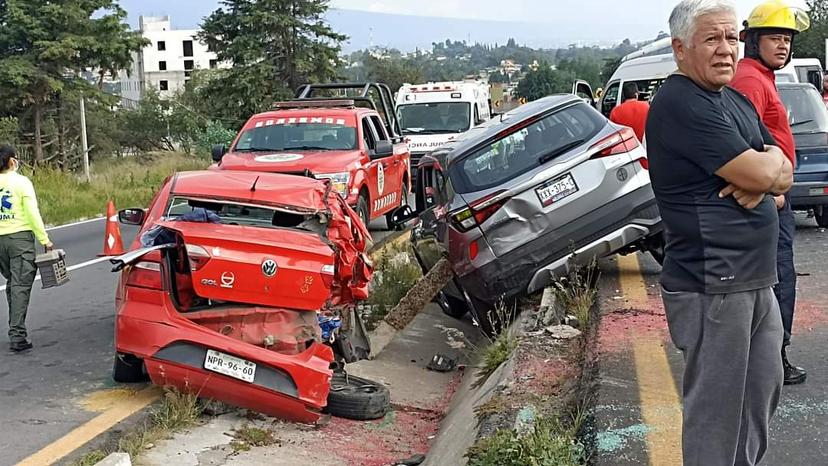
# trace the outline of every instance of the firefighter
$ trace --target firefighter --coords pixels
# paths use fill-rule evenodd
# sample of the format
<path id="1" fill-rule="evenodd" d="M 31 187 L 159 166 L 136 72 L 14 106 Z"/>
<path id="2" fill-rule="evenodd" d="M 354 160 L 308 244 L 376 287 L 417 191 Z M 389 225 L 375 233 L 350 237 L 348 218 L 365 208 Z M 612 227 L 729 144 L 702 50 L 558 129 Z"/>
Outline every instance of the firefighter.
<path id="1" fill-rule="evenodd" d="M 753 104 L 763 122 L 787 158 L 794 164 L 796 160 L 793 134 L 788 119 L 787 111 L 777 91 L 774 71 L 785 67 L 791 60 L 794 40 L 797 34 L 807 29 L 810 24 L 808 16 L 804 11 L 789 6 L 781 0 L 769 0 L 755 7 L 744 24 L 745 28 L 739 36 L 745 44 L 745 57 L 739 63 L 731 86 L 747 97 Z M 777 273 L 779 282 L 774 288 L 782 316 L 784 335 L 781 357 L 784 369 L 784 383 L 789 385 L 803 383 L 807 378 L 806 370 L 791 364 L 787 359 L 786 348 L 790 343 L 795 304 L 796 276 L 793 247 L 795 232 L 795 218 L 790 203 L 790 194 L 775 197 L 779 220 L 779 235 L 777 253 Z"/>

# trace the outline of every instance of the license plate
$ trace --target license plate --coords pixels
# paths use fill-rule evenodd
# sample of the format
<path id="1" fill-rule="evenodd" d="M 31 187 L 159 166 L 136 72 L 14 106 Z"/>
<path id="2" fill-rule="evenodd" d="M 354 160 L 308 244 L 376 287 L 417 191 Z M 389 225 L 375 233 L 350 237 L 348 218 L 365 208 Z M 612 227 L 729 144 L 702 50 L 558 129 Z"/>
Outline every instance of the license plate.
<path id="1" fill-rule="evenodd" d="M 564 176 L 546 183 L 535 189 L 538 197 L 544 207 L 548 206 L 565 198 L 578 191 L 578 188 L 571 174 L 568 174 Z"/>
<path id="2" fill-rule="evenodd" d="M 810 188 L 809 191 L 809 195 L 812 196 L 820 196 L 828 194 L 828 187 L 820 187 L 816 188 Z"/>
<path id="3" fill-rule="evenodd" d="M 253 383 L 256 369 L 256 364 L 252 362 L 216 351 L 212 350 L 207 350 L 207 352 L 204 365 L 205 369 L 226 375 L 237 379 Z"/>

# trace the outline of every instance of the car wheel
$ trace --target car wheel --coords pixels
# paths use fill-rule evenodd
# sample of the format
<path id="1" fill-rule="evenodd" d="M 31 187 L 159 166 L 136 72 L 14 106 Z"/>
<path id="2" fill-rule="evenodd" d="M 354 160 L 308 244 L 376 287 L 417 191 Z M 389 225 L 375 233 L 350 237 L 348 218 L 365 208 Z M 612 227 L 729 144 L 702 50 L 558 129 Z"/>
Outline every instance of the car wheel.
<path id="1" fill-rule="evenodd" d="M 510 323 L 507 319 L 516 317 L 515 312 L 505 312 L 503 309 L 513 310 L 517 302 L 514 298 L 505 300 L 501 306 L 491 303 L 485 302 L 474 297 L 470 297 L 471 303 L 470 310 L 474 319 L 485 334 L 490 337 L 495 337 L 501 333 Z"/>
<path id="2" fill-rule="evenodd" d="M 828 209 L 824 206 L 814 207 L 814 213 L 815 219 L 819 227 L 824 228 L 828 227 Z"/>
<path id="3" fill-rule="evenodd" d="M 148 377 L 144 371 L 143 361 L 135 356 L 130 354 L 119 354 L 115 354 L 112 377 L 114 381 L 120 383 L 136 383 L 148 381 Z"/>
<path id="4" fill-rule="evenodd" d="M 468 313 L 469 309 L 467 303 L 463 300 L 450 296 L 441 290 L 434 299 L 434 300 L 440 307 L 444 314 L 457 319 L 460 319 Z"/>
<path id="5" fill-rule="evenodd" d="M 331 383 L 331 388 L 324 411 L 334 416 L 355 420 L 369 420 L 383 418 L 390 408 L 390 393 L 387 387 L 377 382 L 343 373 L 334 373 Z"/>
<path id="6" fill-rule="evenodd" d="M 362 221 L 366 228 L 368 228 L 370 221 L 370 214 L 367 197 L 364 195 L 360 195 L 356 207 L 356 212 L 359 217 Z"/>
<path id="7" fill-rule="evenodd" d="M 404 183 L 400 193 L 401 199 L 400 203 L 398 207 L 401 208 L 408 205 L 408 186 Z M 401 226 L 394 227 L 392 224 L 393 215 L 396 209 L 390 212 L 385 215 L 387 227 L 388 230 L 397 229 L 402 229 Z"/>

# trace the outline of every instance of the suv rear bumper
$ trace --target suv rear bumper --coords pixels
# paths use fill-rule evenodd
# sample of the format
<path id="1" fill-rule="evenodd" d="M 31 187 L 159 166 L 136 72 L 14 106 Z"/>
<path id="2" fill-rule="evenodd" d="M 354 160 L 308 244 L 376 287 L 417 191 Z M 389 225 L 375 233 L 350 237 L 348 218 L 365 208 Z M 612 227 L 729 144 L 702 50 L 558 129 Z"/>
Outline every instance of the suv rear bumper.
<path id="1" fill-rule="evenodd" d="M 564 275 L 576 265 L 589 263 L 594 257 L 602 257 L 618 251 L 638 241 L 662 231 L 661 217 L 651 187 L 648 185 L 591 212 L 576 220 L 523 245 L 474 271 L 457 279 L 465 291 L 471 296 L 488 303 L 495 303 L 500 299 L 530 294 L 549 285 L 556 276 Z"/>
<path id="2" fill-rule="evenodd" d="M 795 182 L 792 187 L 789 193 L 792 206 L 794 210 L 823 205 L 828 205 L 828 194 L 825 193 L 828 186 L 828 182 L 823 181 L 821 182 Z M 811 189 L 815 190 L 815 195 L 811 194 Z"/>

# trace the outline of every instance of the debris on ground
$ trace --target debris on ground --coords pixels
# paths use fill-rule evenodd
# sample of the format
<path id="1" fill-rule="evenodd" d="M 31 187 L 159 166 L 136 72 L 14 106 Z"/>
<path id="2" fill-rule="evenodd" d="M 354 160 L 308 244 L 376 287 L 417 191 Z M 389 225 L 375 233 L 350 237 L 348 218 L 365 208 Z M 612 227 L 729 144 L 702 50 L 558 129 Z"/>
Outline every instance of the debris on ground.
<path id="1" fill-rule="evenodd" d="M 427 366 L 427 369 L 434 371 L 441 372 L 449 372 L 455 369 L 457 364 L 455 359 L 445 355 L 437 353 L 432 359 Z"/>
<path id="2" fill-rule="evenodd" d="M 568 340 L 579 337 L 582 333 L 581 331 L 569 325 L 553 325 L 545 328 L 545 331 L 553 338 L 563 340 Z"/>

